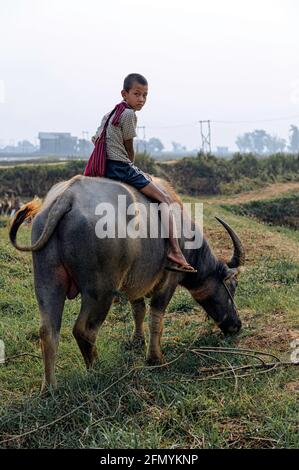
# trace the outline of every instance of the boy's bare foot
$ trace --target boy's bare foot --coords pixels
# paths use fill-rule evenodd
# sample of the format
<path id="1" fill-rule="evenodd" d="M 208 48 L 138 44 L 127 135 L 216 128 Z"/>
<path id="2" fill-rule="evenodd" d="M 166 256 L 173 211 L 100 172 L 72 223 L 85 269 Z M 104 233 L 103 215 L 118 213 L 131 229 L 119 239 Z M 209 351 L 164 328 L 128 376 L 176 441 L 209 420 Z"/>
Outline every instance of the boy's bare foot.
<path id="1" fill-rule="evenodd" d="M 173 252 L 169 252 L 167 256 L 167 259 L 172 262 L 178 266 L 172 267 L 172 266 L 165 268 L 168 270 L 182 272 L 188 272 L 195 273 L 198 271 L 192 267 L 186 260 L 184 256 L 180 253 Z"/>

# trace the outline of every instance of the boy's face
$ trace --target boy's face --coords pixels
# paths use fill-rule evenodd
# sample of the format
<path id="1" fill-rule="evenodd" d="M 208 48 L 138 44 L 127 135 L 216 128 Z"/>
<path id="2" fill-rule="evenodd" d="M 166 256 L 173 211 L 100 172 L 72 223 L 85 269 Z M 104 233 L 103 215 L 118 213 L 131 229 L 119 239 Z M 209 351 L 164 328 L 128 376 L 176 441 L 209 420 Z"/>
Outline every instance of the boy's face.
<path id="1" fill-rule="evenodd" d="M 131 88 L 128 92 L 126 90 L 122 90 L 121 94 L 123 98 L 131 108 L 137 111 L 141 110 L 145 103 L 147 98 L 148 90 L 148 86 L 142 85 L 137 82 L 134 82 Z"/>

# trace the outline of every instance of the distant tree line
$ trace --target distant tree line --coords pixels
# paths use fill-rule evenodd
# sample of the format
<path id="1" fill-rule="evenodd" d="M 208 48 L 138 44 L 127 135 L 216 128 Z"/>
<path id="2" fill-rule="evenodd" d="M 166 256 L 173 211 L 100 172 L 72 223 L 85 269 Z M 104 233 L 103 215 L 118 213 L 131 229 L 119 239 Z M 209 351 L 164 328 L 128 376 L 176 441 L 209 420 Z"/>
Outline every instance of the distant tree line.
<path id="1" fill-rule="evenodd" d="M 160 139 L 153 137 L 148 140 L 142 139 L 135 139 L 134 143 L 135 151 L 139 153 L 143 153 L 154 154 L 162 152 L 164 148 L 164 146 Z"/>
<path id="2" fill-rule="evenodd" d="M 249 153 L 261 155 L 265 154 L 270 155 L 277 153 L 287 152 L 294 153 L 299 152 L 299 128 L 295 125 L 291 125 L 289 131 L 289 136 L 288 140 L 268 133 L 263 129 L 257 129 L 251 132 L 247 132 L 237 137 L 236 144 L 241 154 L 242 153 Z M 159 138 L 153 137 L 148 140 L 137 138 L 134 143 L 136 152 L 141 153 L 146 153 L 154 156 L 162 153 L 165 149 L 163 144 Z M 178 155 L 187 153 L 187 147 L 173 140 L 171 152 Z"/>
<path id="3" fill-rule="evenodd" d="M 160 154 L 165 148 L 162 142 L 159 138 L 153 137 L 148 140 L 135 138 L 134 145 L 136 152 L 141 153 L 147 153 L 151 155 Z M 172 152 L 176 154 L 184 153 L 188 152 L 186 146 L 172 140 Z"/>
<path id="4" fill-rule="evenodd" d="M 247 132 L 242 135 L 237 137 L 236 144 L 239 149 L 241 153 L 249 152 L 258 154 L 262 154 L 266 153 L 271 154 L 278 152 L 283 152 L 287 150 L 292 153 L 299 152 L 299 130 L 297 126 L 291 124 L 289 132 L 289 139 L 288 143 L 287 140 L 279 137 L 268 134 L 265 130 L 261 129 L 257 129 L 252 132 Z"/>

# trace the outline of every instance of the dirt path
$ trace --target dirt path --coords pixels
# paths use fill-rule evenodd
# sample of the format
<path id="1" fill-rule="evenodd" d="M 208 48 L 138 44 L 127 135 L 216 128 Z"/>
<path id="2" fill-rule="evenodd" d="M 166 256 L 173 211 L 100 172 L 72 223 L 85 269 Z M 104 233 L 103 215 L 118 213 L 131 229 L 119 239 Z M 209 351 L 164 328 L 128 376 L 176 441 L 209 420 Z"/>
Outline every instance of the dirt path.
<path id="1" fill-rule="evenodd" d="M 17 167 L 41 165 L 46 165 L 50 166 L 57 165 L 64 165 L 69 162 L 67 161 L 54 161 L 50 162 L 40 161 L 35 162 L 29 161 L 28 162 L 16 163 L 7 163 L 6 165 L 2 164 L 0 164 L 0 169 L 9 169 Z"/>
<path id="2" fill-rule="evenodd" d="M 265 188 L 257 190 L 231 196 L 218 196 L 210 198 L 209 197 L 209 201 L 213 203 L 242 203 L 254 200 L 262 200 L 277 197 L 281 195 L 290 191 L 299 190 L 299 182 L 287 182 L 285 183 L 275 183 L 265 187 Z"/>
<path id="3" fill-rule="evenodd" d="M 289 237 L 285 234 L 272 229 L 269 225 L 260 223 L 261 229 L 258 229 L 257 220 L 253 219 L 251 224 L 249 219 L 239 222 L 238 233 L 243 241 L 246 251 L 246 264 L 256 263 L 259 258 L 267 254 L 274 258 L 279 258 L 282 256 L 291 257 L 294 261 L 299 262 L 299 258 L 298 241 Z M 210 207 L 216 204 L 238 204 L 255 200 L 263 200 L 278 197 L 291 191 L 299 191 L 299 182 L 287 182 L 285 183 L 277 183 L 267 186 L 263 189 L 253 191 L 232 196 L 224 196 L 210 197 L 202 202 Z M 230 256 L 231 250 L 230 241 L 223 238 L 223 230 L 214 220 L 211 226 L 206 227 L 206 234 L 208 239 L 212 240 L 213 246 L 227 258 Z M 228 222 L 230 222 L 228 215 Z"/>

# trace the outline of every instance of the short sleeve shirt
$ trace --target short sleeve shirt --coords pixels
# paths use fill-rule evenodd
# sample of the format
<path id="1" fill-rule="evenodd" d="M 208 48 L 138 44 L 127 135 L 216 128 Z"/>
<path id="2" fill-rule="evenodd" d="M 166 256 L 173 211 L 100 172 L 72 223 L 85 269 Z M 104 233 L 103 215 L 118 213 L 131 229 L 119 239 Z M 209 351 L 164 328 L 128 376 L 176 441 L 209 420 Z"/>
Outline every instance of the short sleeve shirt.
<path id="1" fill-rule="evenodd" d="M 111 117 L 107 127 L 106 134 L 106 142 L 107 158 L 113 160 L 121 161 L 131 163 L 124 145 L 124 141 L 132 139 L 137 135 L 136 132 L 137 118 L 135 113 L 133 109 L 126 108 L 123 112 L 120 118 L 119 126 L 115 126 L 112 124 L 113 116 Z M 107 118 L 108 120 L 109 113 L 103 117 L 101 124 L 96 133 L 96 137 L 100 136 Z"/>

